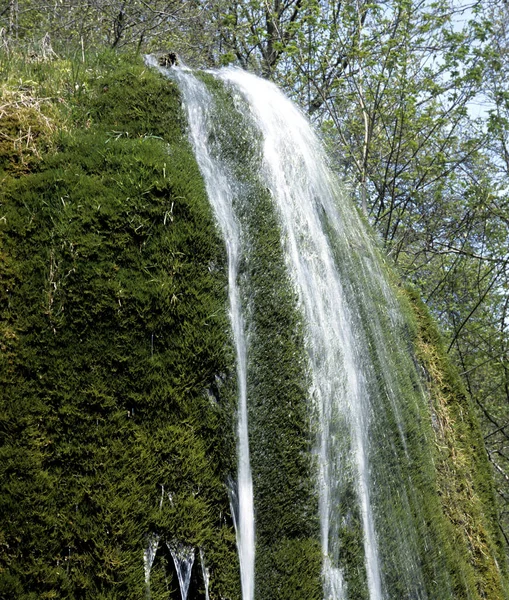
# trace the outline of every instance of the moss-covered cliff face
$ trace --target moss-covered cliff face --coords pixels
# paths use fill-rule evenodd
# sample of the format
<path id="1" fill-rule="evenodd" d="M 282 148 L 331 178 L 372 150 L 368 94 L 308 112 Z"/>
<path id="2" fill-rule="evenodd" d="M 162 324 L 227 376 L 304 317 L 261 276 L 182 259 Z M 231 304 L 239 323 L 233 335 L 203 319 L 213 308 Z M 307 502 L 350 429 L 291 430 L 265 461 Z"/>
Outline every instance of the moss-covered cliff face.
<path id="1" fill-rule="evenodd" d="M 0 598 L 142 598 L 148 595 L 144 553 L 157 535 L 160 543 L 149 575 L 152 599 L 180 599 L 176 571 L 166 542 L 181 542 L 195 550 L 189 599 L 205 599 L 200 549 L 210 574 L 210 599 L 240 599 L 239 568 L 227 484 L 236 475 L 236 389 L 234 357 L 228 316 L 226 255 L 187 136 L 180 96 L 175 84 L 143 66 L 140 60 L 107 55 L 86 62 L 57 60 L 51 63 L 2 64 L 2 102 L 0 128 L 0 395 L 1 467 Z M 409 359 L 393 377 L 409 389 L 403 418 L 405 448 L 395 420 L 371 427 L 380 449 L 373 459 L 376 485 L 394 489 L 393 501 L 374 491 L 388 596 L 386 600 L 409 598 L 495 600 L 507 599 L 506 572 L 486 456 L 470 403 L 445 355 L 433 323 L 416 297 L 393 283 L 407 319 L 400 329 L 388 332 L 387 344 L 402 343 Z M 311 450 L 315 427 L 308 401 L 309 376 L 299 302 L 285 262 L 278 219 L 268 191 L 256 174 L 260 160 L 259 140 L 244 137 L 249 128 L 223 85 L 205 77 L 219 107 L 217 116 L 235 135 L 218 126 L 214 152 L 226 161 L 243 194 L 236 208 L 250 252 L 242 262 L 243 302 L 249 325 L 249 416 L 257 541 L 256 600 L 318 600 L 322 597 L 316 466 Z M 354 482 L 347 481 L 339 513 L 340 557 L 351 599 L 368 597 L 361 526 Z M 404 527 L 414 527 L 424 585 L 415 597 L 396 592 L 408 573 L 398 576 L 398 538 Z M 391 465 L 384 456 L 412 457 L 406 466 Z M 382 393 L 379 411 L 392 416 L 393 408 Z M 335 260 L 349 270 L 356 265 L 338 252 Z M 371 348 L 378 330 L 366 328 Z M 399 491 L 410 497 L 411 511 L 404 506 Z M 421 376 L 408 374 L 415 363 Z"/>
<path id="2" fill-rule="evenodd" d="M 238 569 L 234 535 L 225 480 L 235 469 L 234 411 L 235 401 L 231 347 L 227 317 L 224 243 L 218 238 L 199 172 L 185 137 L 180 98 L 176 88 L 136 62 L 105 58 L 99 64 L 85 65 L 74 89 L 66 89 L 65 79 L 72 76 L 70 63 L 36 64 L 25 66 L 24 79 L 10 84 L 2 119 L 1 192 L 1 372 L 2 488 L 0 510 L 2 514 L 0 592 L 1 598 L 142 598 L 146 592 L 143 553 L 150 533 L 162 536 L 150 579 L 153 598 L 178 598 L 177 578 L 165 541 L 178 540 L 203 551 L 211 576 L 211 597 L 238 598 Z M 190 597 L 197 597 L 204 587 L 197 557 Z M 62 95 L 63 102 L 43 100 L 54 77 L 52 95 Z"/>
<path id="3" fill-rule="evenodd" d="M 444 551 L 455 563 L 453 585 L 457 597 L 487 598 L 509 598 L 508 575 L 503 542 L 497 520 L 497 511 L 491 472 L 480 429 L 470 399 L 467 395 L 456 370 L 449 360 L 441 338 L 435 324 L 415 292 L 408 290 L 404 294 L 410 302 L 412 313 L 410 319 L 415 326 L 413 339 L 415 354 L 423 374 L 431 416 L 433 448 L 433 463 L 436 468 L 434 487 L 438 503 L 437 510 L 444 514 L 443 529 L 448 542 L 444 547 Z"/>

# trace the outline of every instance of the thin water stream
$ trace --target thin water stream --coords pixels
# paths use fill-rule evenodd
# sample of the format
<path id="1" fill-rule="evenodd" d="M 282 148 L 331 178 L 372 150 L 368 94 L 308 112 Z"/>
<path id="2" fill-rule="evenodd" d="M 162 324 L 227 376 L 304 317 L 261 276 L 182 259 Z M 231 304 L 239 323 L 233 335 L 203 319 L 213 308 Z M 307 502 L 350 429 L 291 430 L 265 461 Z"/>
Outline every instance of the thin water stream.
<path id="1" fill-rule="evenodd" d="M 234 181 L 225 164 L 214 155 L 208 143 L 214 131 L 214 102 L 204 83 L 199 80 L 188 71 L 174 70 L 173 74 L 177 79 L 185 100 L 190 130 L 190 136 L 199 167 L 205 182 L 209 198 L 214 210 L 215 216 L 226 244 L 228 261 L 228 287 L 230 310 L 230 317 L 236 354 L 238 397 L 237 440 L 238 449 L 236 497 L 238 505 L 234 511 L 241 576 L 242 594 L 243 600 L 254 600 L 254 588 L 255 535 L 252 479 L 250 463 L 247 400 L 247 346 L 238 279 L 239 262 L 242 248 L 242 234 L 233 210 L 233 198 L 236 192 L 234 185 Z M 152 65 L 158 66 L 153 60 Z"/>

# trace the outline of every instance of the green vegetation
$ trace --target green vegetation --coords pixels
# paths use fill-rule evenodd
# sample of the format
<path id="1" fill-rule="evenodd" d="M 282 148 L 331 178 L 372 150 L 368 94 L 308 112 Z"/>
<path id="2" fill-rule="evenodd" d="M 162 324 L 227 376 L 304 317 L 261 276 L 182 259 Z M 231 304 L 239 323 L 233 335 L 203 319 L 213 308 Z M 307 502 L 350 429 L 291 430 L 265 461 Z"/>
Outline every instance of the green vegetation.
<path id="1" fill-rule="evenodd" d="M 412 303 L 417 325 L 416 347 L 418 359 L 425 371 L 432 418 L 435 450 L 433 458 L 437 471 L 436 487 L 441 506 L 447 521 L 446 530 L 450 545 L 458 551 L 465 579 L 470 578 L 469 584 L 475 592 L 471 592 L 471 597 L 490 598 L 507 598 L 507 568 L 504 556 L 504 543 L 497 521 L 497 513 L 492 476 L 478 422 L 471 402 L 455 369 L 448 358 L 440 335 L 429 314 L 415 292 L 406 291 Z"/>
<path id="2" fill-rule="evenodd" d="M 211 575 L 211 597 L 237 598 L 239 585 L 235 542 L 225 482 L 234 465 L 232 353 L 226 311 L 225 257 L 192 152 L 183 135 L 183 117 L 177 88 L 142 66 L 139 59 L 107 55 L 88 62 L 60 61 L 3 67 L 3 100 L 7 126 L 2 130 L 1 197 L 1 373 L 2 487 L 0 509 L 2 515 L 0 593 L 1 598 L 141 598 L 144 594 L 143 552 L 150 532 L 161 535 L 161 547 L 152 569 L 152 598 L 174 597 L 177 581 L 164 540 L 178 539 L 203 550 Z"/>
<path id="3" fill-rule="evenodd" d="M 176 539 L 197 549 L 189 600 L 205 598 L 198 549 L 202 549 L 211 574 L 210 598 L 239 599 L 239 568 L 226 482 L 235 472 L 235 372 L 227 313 L 225 253 L 185 131 L 185 121 L 177 87 L 143 66 L 139 57 L 112 55 L 85 56 L 79 53 L 72 59 L 0 60 L 2 99 L 0 141 L 0 463 L 1 467 L 0 598 L 141 598 L 148 595 L 142 557 L 152 534 L 161 538 L 149 580 L 152 599 L 180 598 L 173 562 L 165 542 Z M 386 587 L 398 599 L 418 572 L 423 572 L 422 587 L 431 599 L 507 599 L 507 576 L 489 466 L 473 408 L 448 358 L 432 321 L 415 294 L 399 288 L 407 316 L 394 328 L 382 301 L 362 304 L 362 289 L 348 289 L 352 307 L 356 304 L 376 369 L 385 369 L 395 355 L 394 384 L 405 391 L 395 407 L 389 388 L 377 391 L 384 430 L 374 420 L 370 432 L 378 451 L 371 457 L 376 475 L 372 491 Z M 223 85 L 203 75 L 217 102 L 217 117 L 235 136 L 218 127 L 214 147 L 240 186 L 235 208 L 244 225 L 249 251 L 241 267 L 250 346 L 248 394 L 257 542 L 256 597 L 265 600 L 320 600 L 321 556 L 312 446 L 315 433 L 307 398 L 309 382 L 301 319 L 284 260 L 277 217 L 270 196 L 258 178 L 259 141 Z M 368 597 L 360 512 L 355 482 L 346 465 L 340 506 L 339 553 L 351 600 Z M 336 260 L 346 270 L 359 269 L 362 250 L 336 245 Z M 422 564 L 406 565 L 404 549 L 414 543 Z M 380 349 L 380 331 L 387 345 L 402 347 L 389 359 Z M 413 374 L 412 352 L 424 371 L 422 380 Z M 373 373 L 372 390 L 380 383 Z"/>

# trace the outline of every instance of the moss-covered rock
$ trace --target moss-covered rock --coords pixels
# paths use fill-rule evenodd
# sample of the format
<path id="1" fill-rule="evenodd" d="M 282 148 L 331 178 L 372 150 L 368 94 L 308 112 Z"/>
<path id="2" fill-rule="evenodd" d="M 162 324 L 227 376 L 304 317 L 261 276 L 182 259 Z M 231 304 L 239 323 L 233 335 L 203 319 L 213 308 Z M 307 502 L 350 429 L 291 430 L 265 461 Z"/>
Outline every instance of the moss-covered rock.
<path id="1" fill-rule="evenodd" d="M 217 233 L 196 163 L 184 135 L 180 96 L 176 88 L 133 60 L 113 58 L 84 71 L 80 95 L 70 94 L 59 114 L 54 107 L 54 149 L 43 156 L 33 151 L 29 169 L 19 169 L 20 160 L 9 159 L 2 163 L 2 347 L 2 488 L 0 511 L 3 515 L 0 596 L 8 598 L 141 598 L 145 592 L 143 553 L 150 533 L 159 535 L 162 541 L 151 572 L 152 598 L 176 597 L 177 579 L 163 541 L 176 539 L 203 550 L 211 576 L 210 598 L 237 598 L 239 581 L 234 536 L 225 481 L 235 467 L 233 427 L 234 403 L 231 348 L 226 309 L 225 252 Z"/>
<path id="2" fill-rule="evenodd" d="M 474 409 L 455 368 L 448 357 L 441 337 L 429 313 L 414 291 L 405 290 L 411 302 L 417 325 L 416 340 L 416 355 L 422 367 L 430 404 L 434 442 L 434 461 L 437 471 L 437 496 L 446 519 L 447 536 L 459 559 L 459 568 L 464 582 L 468 582 L 469 592 L 474 598 L 506 598 L 509 594 L 504 546 L 500 530 L 497 525 L 496 504 L 491 473 L 480 429 Z"/>

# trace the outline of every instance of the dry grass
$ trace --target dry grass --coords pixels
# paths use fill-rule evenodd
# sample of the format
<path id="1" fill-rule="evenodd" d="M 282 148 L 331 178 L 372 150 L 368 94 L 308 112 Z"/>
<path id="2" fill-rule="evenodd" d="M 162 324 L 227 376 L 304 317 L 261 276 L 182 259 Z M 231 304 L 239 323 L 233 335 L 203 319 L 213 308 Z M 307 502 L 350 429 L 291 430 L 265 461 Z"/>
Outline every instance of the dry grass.
<path id="1" fill-rule="evenodd" d="M 15 170 L 28 171 L 34 158 L 40 159 L 43 153 L 51 148 L 51 140 L 57 129 L 62 126 L 55 104 L 59 99 L 38 96 L 34 87 L 24 84 L 19 84 L 15 89 L 7 82 L 1 84 L 0 93 L 0 165 L 7 166 Z"/>

